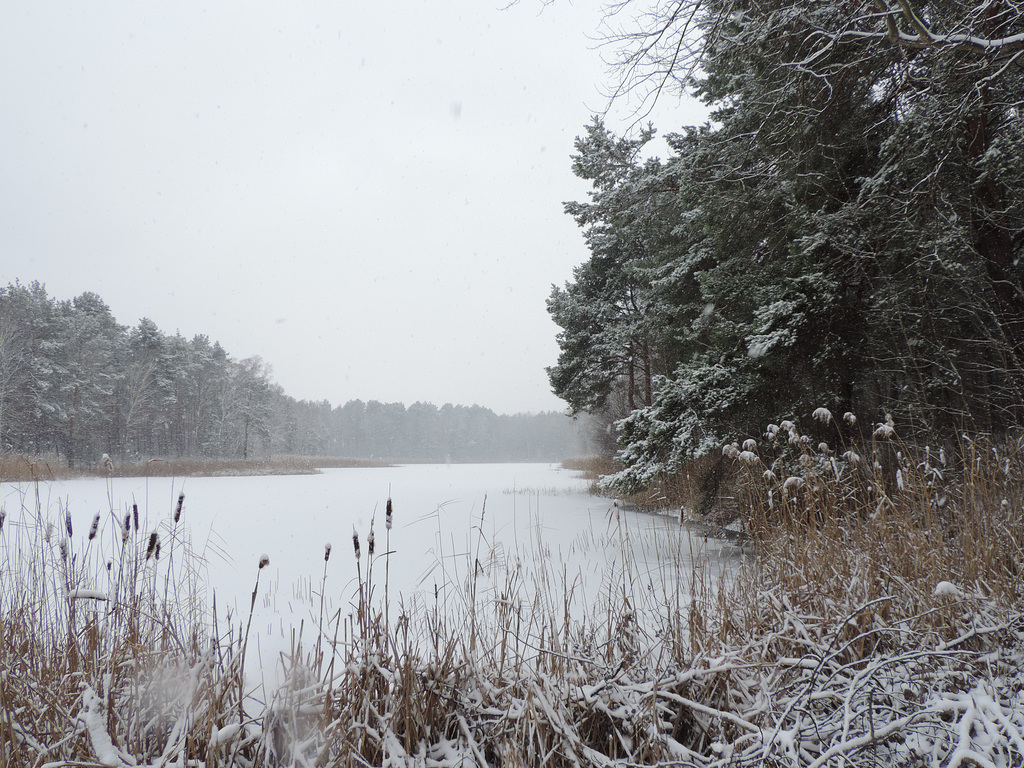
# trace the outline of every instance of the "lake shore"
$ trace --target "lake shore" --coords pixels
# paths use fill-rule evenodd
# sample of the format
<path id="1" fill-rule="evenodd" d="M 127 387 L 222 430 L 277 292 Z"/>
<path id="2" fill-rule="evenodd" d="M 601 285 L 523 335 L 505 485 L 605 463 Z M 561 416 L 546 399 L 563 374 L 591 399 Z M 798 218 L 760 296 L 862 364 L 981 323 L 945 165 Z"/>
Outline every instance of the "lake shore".
<path id="1" fill-rule="evenodd" d="M 881 464 L 864 474 L 801 462 L 803 484 L 751 470 L 742 496 L 753 556 L 736 553 L 725 579 L 714 548 L 666 516 L 633 513 L 602 498 L 580 498 L 577 512 L 562 507 L 586 481 L 549 465 L 502 467 L 443 465 L 282 477 L 145 481 L 75 480 L 49 489 L 8 488 L 0 580 L 0 664 L 19 673 L 0 679 L 0 763 L 16 768 L 59 763 L 156 766 L 171 760 L 208 768 L 252 768 L 258 765 L 324 765 L 551 766 L 667 765 L 730 768 L 739 765 L 890 765 L 943 768 L 953 764 L 1016 765 L 1024 753 L 1024 680 L 1018 672 L 1024 649 L 1020 572 L 1023 451 L 979 444 L 960 466 L 943 464 L 941 475 L 903 446 L 893 495 L 882 495 Z M 217 545 L 240 563 L 231 585 L 218 577 Z M 263 662 L 272 659 L 274 684 L 253 685 Z M 141 523 L 117 499 L 139 498 Z M 227 535 L 220 541 L 202 532 L 216 522 Z"/>
<path id="2" fill-rule="evenodd" d="M 278 475 L 314 475 L 323 469 L 383 467 L 392 466 L 392 461 L 339 457 L 282 456 L 251 459 L 156 458 L 136 461 L 115 461 L 108 471 L 101 464 L 71 468 L 63 458 L 50 456 L 38 457 L 5 454 L 0 457 L 0 482 L 27 482 L 35 480 L 46 481 L 93 477 L 216 477 Z"/>

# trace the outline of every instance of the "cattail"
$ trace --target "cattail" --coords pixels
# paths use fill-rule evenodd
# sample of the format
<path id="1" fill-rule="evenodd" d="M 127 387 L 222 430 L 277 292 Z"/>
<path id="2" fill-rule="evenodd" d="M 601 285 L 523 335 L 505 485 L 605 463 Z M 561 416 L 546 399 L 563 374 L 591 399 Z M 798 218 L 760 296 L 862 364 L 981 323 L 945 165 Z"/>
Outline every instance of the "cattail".
<path id="1" fill-rule="evenodd" d="M 4 521 L 6 516 L 6 512 L 5 508 L 0 508 L 0 533 L 2 533 Z"/>
<path id="2" fill-rule="evenodd" d="M 59 543 L 60 554 L 62 560 L 66 560 L 68 555 L 67 546 L 67 539 L 61 539 Z"/>
<path id="3" fill-rule="evenodd" d="M 96 536 L 98 531 L 98 527 L 100 519 L 100 514 L 101 513 L 97 512 L 93 519 L 88 538 L 91 542 Z"/>
<path id="4" fill-rule="evenodd" d="M 65 524 L 68 537 L 69 538 L 73 537 L 73 532 L 71 516 L 69 510 L 65 510 Z"/>
<path id="5" fill-rule="evenodd" d="M 102 456 L 102 465 L 104 470 L 109 476 L 113 471 L 113 462 L 108 454 L 104 453 Z"/>
<path id="6" fill-rule="evenodd" d="M 148 561 L 153 554 L 157 546 L 158 540 L 158 535 L 156 532 L 152 532 L 150 536 L 147 548 L 146 557 Z"/>
<path id="7" fill-rule="evenodd" d="M 357 561 L 359 560 L 361 555 L 360 548 L 360 543 L 358 537 L 357 531 L 353 527 L 353 545 L 355 557 Z"/>
<path id="8" fill-rule="evenodd" d="M 367 541 L 368 543 L 368 557 L 373 557 L 375 549 L 375 535 L 371 520 L 371 527 L 369 532 Z"/>
<path id="9" fill-rule="evenodd" d="M 53 522 L 48 520 L 44 537 L 44 541 L 48 544 L 51 540 L 54 528 Z"/>
<path id="10" fill-rule="evenodd" d="M 389 497 L 386 504 L 386 521 L 385 525 L 387 530 L 392 530 L 392 516 L 393 514 L 392 499 Z"/>
<path id="11" fill-rule="evenodd" d="M 112 569 L 112 560 L 108 560 L 106 564 L 106 569 L 109 573 Z"/>
<path id="12" fill-rule="evenodd" d="M 185 496 L 183 490 L 179 495 L 174 515 L 174 522 L 177 523 L 181 517 L 183 503 Z"/>
<path id="13" fill-rule="evenodd" d="M 158 540 L 154 552 L 154 560 L 159 560 L 161 549 L 161 544 Z"/>
<path id="14" fill-rule="evenodd" d="M 270 560 L 269 555 L 265 553 L 260 556 L 259 565 L 259 569 L 261 570 L 270 564 Z"/>
<path id="15" fill-rule="evenodd" d="M 139 516 L 138 507 L 137 503 L 133 503 L 132 508 L 132 514 L 134 523 L 134 527 L 137 532 L 139 528 Z"/>
<path id="16" fill-rule="evenodd" d="M 325 563 L 329 561 L 332 549 L 332 545 L 329 542 L 325 544 L 324 551 L 324 559 Z"/>

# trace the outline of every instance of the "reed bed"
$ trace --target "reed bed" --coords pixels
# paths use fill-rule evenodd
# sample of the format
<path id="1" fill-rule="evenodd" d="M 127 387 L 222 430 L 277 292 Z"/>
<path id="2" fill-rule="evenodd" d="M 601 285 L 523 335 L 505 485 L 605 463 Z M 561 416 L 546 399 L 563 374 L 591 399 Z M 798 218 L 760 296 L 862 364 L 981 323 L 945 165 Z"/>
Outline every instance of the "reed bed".
<path id="1" fill-rule="evenodd" d="M 70 469 L 63 458 L 55 456 L 24 456 L 0 452 L 0 482 L 22 482 L 63 480 L 75 477 L 91 476 L 108 477 L 196 477 L 315 474 L 326 468 L 356 468 L 389 466 L 387 462 L 375 460 L 337 457 L 283 456 L 258 459 L 229 459 L 165 458 L 131 461 L 100 461 L 94 465 Z"/>
<path id="2" fill-rule="evenodd" d="M 591 481 L 590 492 L 596 495 L 615 496 L 624 508 L 646 511 L 684 510 L 689 519 L 720 529 L 737 515 L 738 511 L 732 491 L 737 469 L 721 456 L 709 455 L 690 462 L 676 474 L 655 476 L 648 487 L 633 493 L 623 493 L 621 489 L 606 483 L 607 479 L 622 470 L 623 466 L 613 458 L 604 456 L 578 457 L 562 461 L 563 468 L 580 472 L 583 477 Z"/>
<path id="3" fill-rule="evenodd" d="M 23 456 L 19 454 L 0 452 L 0 482 L 31 482 L 37 480 L 47 481 L 67 479 L 77 474 L 68 467 L 66 461 L 55 456 Z"/>
<path id="4" fill-rule="evenodd" d="M 136 462 L 119 462 L 114 464 L 114 475 L 122 477 L 157 477 L 287 475 L 315 474 L 325 468 L 354 468 L 387 466 L 387 463 L 375 460 L 333 457 L 277 456 L 271 458 L 242 460 L 238 459 L 154 459 Z M 104 473 L 101 467 L 97 474 Z"/>
<path id="5" fill-rule="evenodd" d="M 184 494 L 166 514 L 154 520 L 134 506 L 97 513 L 88 531 L 73 530 L 70 509 L 43 509 L 39 482 L 21 491 L 14 510 L 7 494 L 0 540 L 0 766 L 85 766 L 168 765 L 179 755 L 201 756 L 202 765 L 228 765 L 210 739 L 248 694 L 242 681 L 239 641 L 229 629 L 222 637 L 206 615 L 201 558 L 193 551 L 184 522 Z M 259 724 L 250 717 L 244 724 L 248 733 Z"/>
<path id="6" fill-rule="evenodd" d="M 726 574 L 700 553 L 700 536 L 672 539 L 658 554 L 658 577 L 627 557 L 632 532 L 623 519 L 609 518 L 609 535 L 621 537 L 623 557 L 609 564 L 598 598 L 587 596 L 536 539 L 519 552 L 506 551 L 474 524 L 465 548 L 439 555 L 440 586 L 431 594 L 390 595 L 389 561 L 401 551 L 392 538 L 393 505 L 378 531 L 353 531 L 352 547 L 324 547 L 318 625 L 311 641 L 296 640 L 282 663 L 283 685 L 273 691 L 251 690 L 244 681 L 248 626 L 244 618 L 222 627 L 195 607 L 205 603 L 184 530 L 169 511 L 155 527 L 164 546 L 160 561 L 147 556 L 150 537 L 110 521 L 103 548 L 82 532 L 62 533 L 59 508 L 51 521 L 34 498 L 24 498 L 15 528 L 8 515 L 2 576 L 0 764 L 12 766 L 184 765 L 197 766 L 609 766 L 1019 766 L 1024 760 L 1024 618 L 1022 607 L 1024 452 L 1020 444 L 965 439 L 954 453 L 901 445 L 889 429 L 876 430 L 863 443 L 813 445 L 792 425 L 779 425 L 759 444 L 725 446 L 736 478 L 735 496 L 753 555 L 732 561 Z M 324 596 L 354 573 L 358 583 L 346 607 L 330 613 Z M 256 565 L 253 605 L 261 589 Z"/>

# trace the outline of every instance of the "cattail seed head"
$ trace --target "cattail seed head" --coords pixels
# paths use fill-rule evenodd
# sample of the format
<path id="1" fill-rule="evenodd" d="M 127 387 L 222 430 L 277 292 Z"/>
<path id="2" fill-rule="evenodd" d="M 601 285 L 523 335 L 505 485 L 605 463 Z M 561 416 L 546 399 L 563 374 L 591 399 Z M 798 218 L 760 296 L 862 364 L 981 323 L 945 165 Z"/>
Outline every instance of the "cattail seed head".
<path id="1" fill-rule="evenodd" d="M 65 524 L 68 538 L 72 538 L 73 534 L 72 522 L 70 512 L 69 510 L 65 510 Z"/>
<path id="2" fill-rule="evenodd" d="M 393 512 L 392 499 L 389 497 L 386 504 L 386 519 L 385 523 L 387 531 L 392 529 L 392 518 Z"/>
<path id="3" fill-rule="evenodd" d="M 61 539 L 59 543 L 60 554 L 62 560 L 66 560 L 68 555 L 67 544 L 67 539 Z"/>
<path id="4" fill-rule="evenodd" d="M 111 458 L 108 454 L 104 453 L 102 456 L 102 465 L 105 472 L 109 475 L 113 472 L 114 466 Z"/>
<path id="5" fill-rule="evenodd" d="M 371 523 L 371 527 L 369 532 L 367 541 L 368 545 L 368 556 L 373 557 L 375 549 L 375 534 Z"/>
<path id="6" fill-rule="evenodd" d="M 360 544 L 357 531 L 353 527 L 353 545 L 355 557 L 358 561 L 361 555 L 360 548 Z"/>
<path id="7" fill-rule="evenodd" d="M 94 539 L 97 535 L 99 522 L 101 513 L 97 512 L 94 517 L 91 525 L 90 530 L 88 537 L 90 541 Z"/>
<path id="8" fill-rule="evenodd" d="M 154 552 L 158 543 L 158 534 L 155 532 L 151 532 L 147 548 L 146 556 L 146 560 L 150 559 Z"/>
<path id="9" fill-rule="evenodd" d="M 0 508 L 0 533 L 2 533 L 3 528 L 3 524 L 6 516 L 6 512 L 5 508 Z"/>
<path id="10" fill-rule="evenodd" d="M 176 508 L 174 514 L 174 521 L 176 524 L 179 520 L 182 512 L 183 503 L 185 496 L 183 491 L 179 494 Z"/>
<path id="11" fill-rule="evenodd" d="M 134 525 L 135 530 L 138 531 L 139 527 L 139 516 L 138 507 L 137 503 L 133 503 L 132 508 L 132 514 Z"/>
<path id="12" fill-rule="evenodd" d="M 260 556 L 259 565 L 259 569 L 261 570 L 270 564 L 270 560 L 269 555 L 265 553 Z"/>
<path id="13" fill-rule="evenodd" d="M 158 540 L 154 552 L 154 560 L 159 560 L 161 549 L 161 544 Z"/>
<path id="14" fill-rule="evenodd" d="M 48 544 L 51 540 L 54 528 L 54 524 L 48 520 L 44 537 L 44 541 Z"/>
<path id="15" fill-rule="evenodd" d="M 324 562 L 328 562 L 331 554 L 332 546 L 329 542 L 324 545 Z"/>

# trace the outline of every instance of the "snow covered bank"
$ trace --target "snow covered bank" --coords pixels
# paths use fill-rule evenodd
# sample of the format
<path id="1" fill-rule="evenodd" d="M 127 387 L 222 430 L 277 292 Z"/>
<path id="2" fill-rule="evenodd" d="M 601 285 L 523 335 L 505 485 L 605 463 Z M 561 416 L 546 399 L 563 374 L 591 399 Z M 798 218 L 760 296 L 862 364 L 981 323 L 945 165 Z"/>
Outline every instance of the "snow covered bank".
<path id="1" fill-rule="evenodd" d="M 438 565 L 416 598 L 395 590 L 402 567 L 401 536 L 420 529 L 385 528 L 385 502 L 379 501 L 374 555 L 369 550 L 367 519 L 356 526 L 361 558 L 348 548 L 352 521 L 331 548 L 301 544 L 308 568 L 327 568 L 309 592 L 327 594 L 335 568 L 352 571 L 333 604 L 315 594 L 308 619 L 289 628 L 280 688 L 253 688 L 245 658 L 264 637 L 258 610 L 271 604 L 275 553 L 265 569 L 259 554 L 247 559 L 245 591 L 227 620 L 206 602 L 188 540 L 173 519 L 159 527 L 157 543 L 127 513 L 103 558 L 84 526 L 26 501 L 19 527 L 6 526 L 2 575 L 0 764 L 12 766 L 120 765 L 217 767 L 411 765 L 424 766 L 795 765 L 1017 766 L 1024 758 L 1024 618 L 1021 611 L 1020 457 L 998 457 L 999 472 L 980 472 L 969 487 L 947 484 L 942 515 L 914 496 L 915 475 L 907 469 L 901 492 L 880 509 L 841 511 L 829 498 L 848 499 L 841 486 L 787 497 L 784 507 L 749 507 L 747 525 L 776 521 L 754 531 L 755 556 L 740 563 L 729 580 L 712 578 L 717 563 L 702 556 L 699 541 L 672 539 L 669 526 L 643 530 L 610 515 L 559 550 L 558 535 L 532 523 L 512 549 L 488 525 L 492 501 L 470 508 L 457 540 L 430 538 Z M 595 560 L 601 578 L 585 587 L 587 568 L 563 566 L 563 551 Z M 434 530 L 451 505 L 423 517 Z M 981 530 L 999 538 L 979 542 Z"/>

